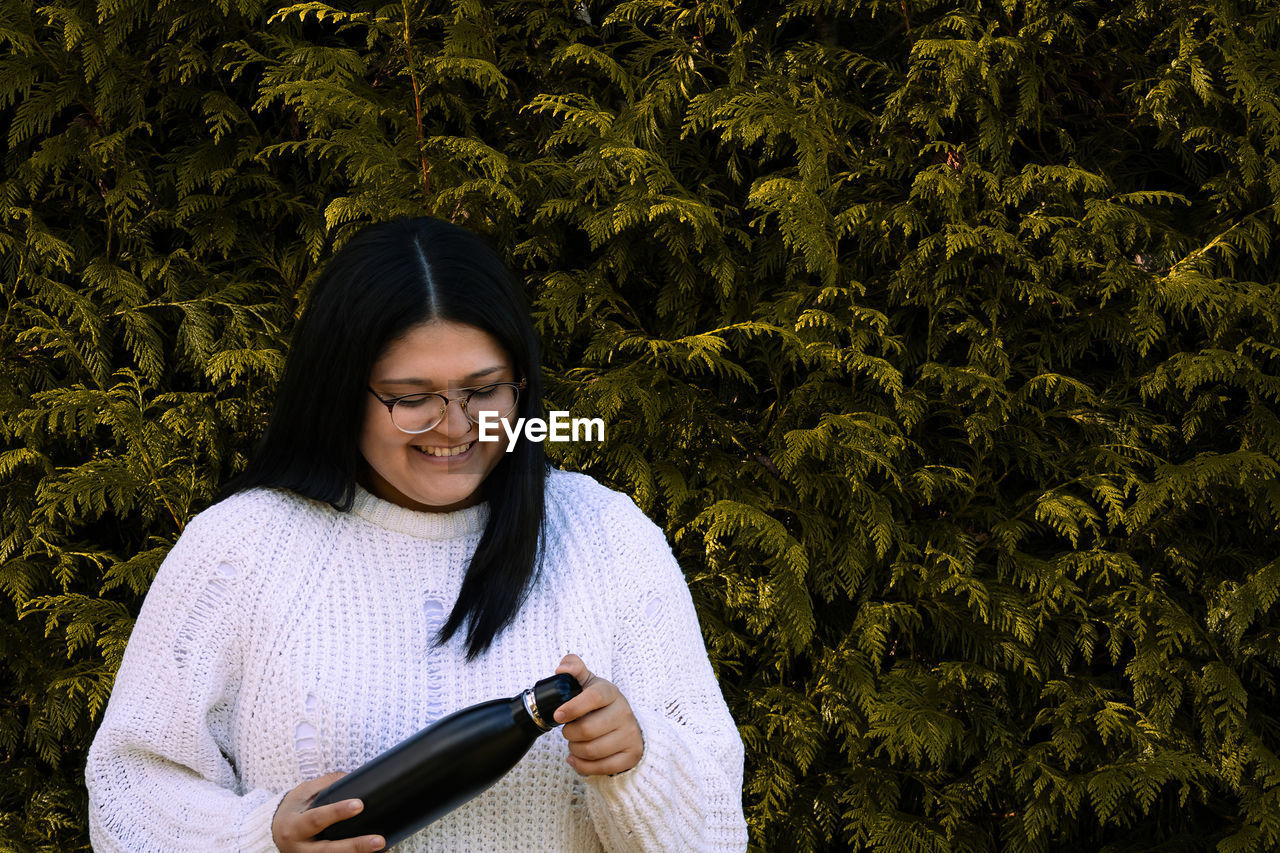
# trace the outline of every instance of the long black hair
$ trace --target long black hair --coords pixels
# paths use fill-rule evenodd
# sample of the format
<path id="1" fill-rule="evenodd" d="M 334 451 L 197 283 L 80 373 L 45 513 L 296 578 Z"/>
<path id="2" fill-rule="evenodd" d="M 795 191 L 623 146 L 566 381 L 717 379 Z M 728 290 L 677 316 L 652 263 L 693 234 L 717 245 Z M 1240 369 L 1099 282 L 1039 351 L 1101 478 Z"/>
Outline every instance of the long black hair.
<path id="1" fill-rule="evenodd" d="M 497 340 L 512 359 L 517 375 L 528 380 L 516 413 L 520 417 L 542 417 L 542 388 L 539 346 L 526 301 L 503 262 L 479 237 L 460 227 L 432 218 L 411 218 L 379 223 L 360 230 L 332 257 L 314 285 L 295 331 L 267 430 L 245 471 L 226 485 L 220 499 L 253 487 L 284 488 L 347 512 L 352 505 L 363 461 L 359 449 L 370 370 L 387 347 L 411 328 L 437 319 L 480 328 Z M 475 659 L 517 615 L 537 574 L 541 557 L 547 465 L 541 442 L 519 441 L 482 483 L 482 496 L 491 504 L 487 522 L 451 613 L 436 638 L 442 644 L 465 626 L 468 658 Z"/>

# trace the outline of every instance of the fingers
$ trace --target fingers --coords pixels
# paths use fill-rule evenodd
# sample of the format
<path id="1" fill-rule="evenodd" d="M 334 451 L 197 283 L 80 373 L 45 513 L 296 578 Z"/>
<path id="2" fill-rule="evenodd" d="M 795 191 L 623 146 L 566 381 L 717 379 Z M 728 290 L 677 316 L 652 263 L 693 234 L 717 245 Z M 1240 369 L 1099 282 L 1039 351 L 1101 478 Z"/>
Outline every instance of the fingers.
<path id="1" fill-rule="evenodd" d="M 307 851 L 318 853 L 367 853 L 384 849 L 385 843 L 381 837 L 373 836 L 362 836 L 362 837 L 337 841 L 328 841 L 316 842 L 308 846 Z"/>
<path id="2" fill-rule="evenodd" d="M 598 761 L 627 750 L 631 745 L 631 739 L 628 734 L 620 730 L 613 730 L 601 736 L 585 740 L 569 742 L 569 750 L 571 755 L 584 761 Z"/>
<path id="3" fill-rule="evenodd" d="M 568 723 L 618 700 L 622 696 L 617 688 L 610 682 L 592 674 L 577 655 L 570 654 L 565 656 L 557 669 L 557 673 L 566 672 L 577 678 L 582 689 L 580 694 L 562 705 L 553 715 L 557 723 Z"/>
<path id="4" fill-rule="evenodd" d="M 573 769 L 584 775 L 611 775 L 623 772 L 634 767 L 638 764 L 643 753 L 643 740 L 639 737 L 638 728 L 635 734 L 619 730 L 610 733 L 606 736 L 581 743 L 570 743 L 570 755 L 567 761 Z"/>
<path id="5" fill-rule="evenodd" d="M 592 709 L 563 726 L 563 736 L 572 743 L 586 741 L 601 737 L 619 728 L 630 716 L 629 707 L 617 707 L 614 702 L 608 705 Z"/>
<path id="6" fill-rule="evenodd" d="M 584 776 L 603 775 L 612 776 L 630 769 L 636 766 L 638 759 L 633 759 L 630 753 L 618 753 L 606 759 L 597 761 L 585 761 L 575 756 L 570 756 L 569 761 L 571 767 L 576 771 Z"/>
<path id="7" fill-rule="evenodd" d="M 585 689 L 578 696 L 562 705 L 553 715 L 557 723 L 570 723 L 586 715 L 606 707 L 615 701 L 619 695 L 617 689 L 610 684 L 611 692 L 603 689 L 598 689 L 594 686 L 589 690 Z"/>
<path id="8" fill-rule="evenodd" d="M 619 696 L 619 700 L 606 708 L 594 711 L 565 726 L 562 732 L 568 742 L 570 754 L 583 762 L 593 762 L 602 760 L 623 752 L 629 760 L 628 768 L 638 762 L 643 752 L 643 736 L 638 723 L 624 697 Z M 570 761 L 571 765 L 581 770 L 580 764 Z"/>
<path id="9" fill-rule="evenodd" d="M 636 766 L 643 754 L 644 746 L 642 733 L 629 704 L 617 687 L 607 680 L 593 675 L 579 656 L 570 653 L 561 660 L 556 672 L 572 674 L 582 686 L 582 692 L 555 711 L 554 720 L 564 724 L 562 734 L 569 742 L 569 764 L 582 775 L 616 774 Z"/>
<path id="10" fill-rule="evenodd" d="M 555 721 L 564 723 L 562 733 L 568 742 L 568 762 L 573 769 L 585 776 L 612 775 L 635 767 L 644 753 L 644 736 L 625 696 L 612 682 L 592 674 L 578 654 L 566 654 L 556 668 L 556 672 L 567 672 L 582 685 L 582 692 L 557 708 Z"/>
<path id="11" fill-rule="evenodd" d="M 344 800 L 332 804 L 304 811 L 300 814 L 296 824 L 302 834 L 302 838 L 310 839 L 321 831 L 340 821 L 354 816 L 362 811 L 364 805 L 358 800 Z"/>
<path id="12" fill-rule="evenodd" d="M 345 776 L 344 772 L 338 770 L 323 776 L 318 776 L 314 779 L 309 779 L 286 794 L 284 799 L 301 799 L 303 808 L 308 807 L 323 790 Z"/>
<path id="13" fill-rule="evenodd" d="M 309 808 L 319 793 L 346 774 L 336 772 L 300 784 L 286 794 L 277 810 L 273 823 L 273 839 L 281 853 L 368 853 L 385 848 L 385 841 L 382 837 L 365 835 L 336 841 L 315 841 L 316 834 L 361 812 L 364 806 L 359 799 L 347 799 L 315 808 Z"/>
<path id="14" fill-rule="evenodd" d="M 588 686 L 588 682 L 595 678 L 577 654 L 568 654 L 562 659 L 554 673 L 566 673 L 573 675 L 584 689 Z"/>

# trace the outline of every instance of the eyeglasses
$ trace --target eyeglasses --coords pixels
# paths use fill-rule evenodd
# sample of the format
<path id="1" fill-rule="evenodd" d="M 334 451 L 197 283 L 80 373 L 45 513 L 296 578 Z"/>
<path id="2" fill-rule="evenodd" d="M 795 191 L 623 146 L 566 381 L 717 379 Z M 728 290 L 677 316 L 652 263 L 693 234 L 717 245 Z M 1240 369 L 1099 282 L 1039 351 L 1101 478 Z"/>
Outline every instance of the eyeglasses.
<path id="1" fill-rule="evenodd" d="M 448 404 L 454 399 L 437 392 L 421 392 L 390 398 L 383 398 L 369 386 L 368 391 L 386 407 L 393 423 L 401 431 L 408 434 L 421 434 L 433 429 L 446 418 Z M 470 389 L 456 389 L 468 392 L 458 400 L 466 417 L 472 424 L 479 424 L 486 412 L 491 419 L 505 417 L 515 410 L 519 392 L 527 386 L 527 380 L 516 382 L 495 383 Z"/>

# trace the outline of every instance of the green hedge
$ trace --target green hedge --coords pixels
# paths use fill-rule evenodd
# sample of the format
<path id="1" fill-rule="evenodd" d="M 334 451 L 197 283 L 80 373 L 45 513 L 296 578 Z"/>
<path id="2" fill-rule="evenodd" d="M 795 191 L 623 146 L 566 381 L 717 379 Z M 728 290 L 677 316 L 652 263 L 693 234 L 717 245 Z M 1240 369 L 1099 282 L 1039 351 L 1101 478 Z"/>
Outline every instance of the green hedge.
<path id="1" fill-rule="evenodd" d="M 526 283 L 545 345 L 550 407 L 607 420 L 604 444 L 549 445 L 556 462 L 627 490 L 668 532 L 687 571 L 714 663 L 749 750 L 745 798 L 755 848 L 774 851 L 1268 851 L 1280 848 L 1280 612 L 1280 265 L 1280 15 L 1266 2 L 744 2 L 433 2 L 266 5 L 255 0 L 0 0 L 0 131 L 7 140 L 0 194 L 0 655 L 0 849 L 85 850 L 83 758 L 143 594 L 168 546 L 242 461 L 262 425 L 297 308 L 322 261 L 362 223 L 407 213 L 441 215 L 491 236 Z"/>

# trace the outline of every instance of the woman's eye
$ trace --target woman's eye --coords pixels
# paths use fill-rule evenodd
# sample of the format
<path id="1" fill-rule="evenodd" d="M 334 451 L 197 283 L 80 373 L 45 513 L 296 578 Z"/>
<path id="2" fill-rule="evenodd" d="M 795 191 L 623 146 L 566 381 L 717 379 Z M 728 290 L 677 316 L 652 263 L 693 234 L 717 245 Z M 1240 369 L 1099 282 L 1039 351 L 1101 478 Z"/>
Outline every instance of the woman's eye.
<path id="1" fill-rule="evenodd" d="M 396 405 L 402 406 L 409 409 L 417 408 L 423 406 L 430 397 L 407 397 L 397 400 Z"/>
<path id="2" fill-rule="evenodd" d="M 496 386 L 489 386 L 475 390 L 471 395 L 472 398 L 482 400 L 494 396 L 497 390 Z"/>

